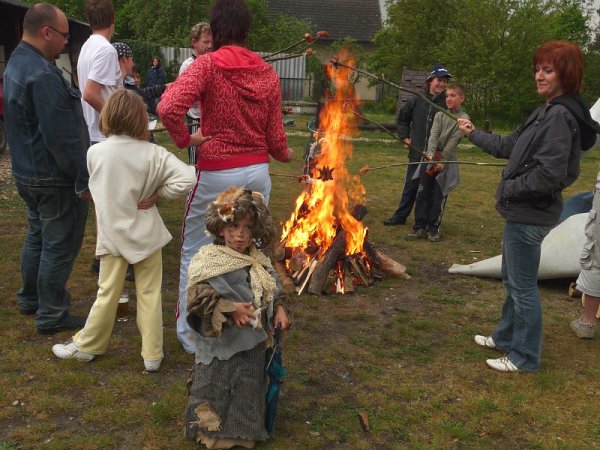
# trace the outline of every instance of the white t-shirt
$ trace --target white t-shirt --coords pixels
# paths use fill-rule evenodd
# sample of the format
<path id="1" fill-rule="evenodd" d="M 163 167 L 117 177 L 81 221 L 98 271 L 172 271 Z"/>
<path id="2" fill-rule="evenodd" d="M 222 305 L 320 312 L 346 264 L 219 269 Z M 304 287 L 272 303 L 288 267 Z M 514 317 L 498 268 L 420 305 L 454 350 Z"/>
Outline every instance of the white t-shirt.
<path id="1" fill-rule="evenodd" d="M 199 104 L 197 101 L 188 111 L 187 115 L 194 119 L 200 120 L 200 111 Z M 183 62 L 180 67 L 179 71 L 179 75 L 181 75 L 188 66 L 195 60 L 194 56 L 190 56 L 190 57 L 183 61 Z"/>
<path id="2" fill-rule="evenodd" d="M 90 79 L 103 85 L 100 92 L 105 101 L 112 92 L 112 91 L 122 86 L 122 76 L 118 61 L 118 55 L 116 50 L 105 37 L 98 34 L 92 34 L 84 44 L 81 49 L 77 65 L 77 69 L 80 89 L 83 95 L 87 81 Z M 88 103 L 81 98 L 84 117 L 88 127 L 91 142 L 99 142 L 107 139 L 99 132 L 99 113 Z"/>

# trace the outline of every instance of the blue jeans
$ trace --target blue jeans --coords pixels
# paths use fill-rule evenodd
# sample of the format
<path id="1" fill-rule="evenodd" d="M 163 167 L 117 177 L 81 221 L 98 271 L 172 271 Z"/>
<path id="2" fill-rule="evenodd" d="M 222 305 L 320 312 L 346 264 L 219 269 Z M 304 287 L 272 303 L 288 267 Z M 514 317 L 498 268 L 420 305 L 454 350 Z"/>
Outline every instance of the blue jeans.
<path id="1" fill-rule="evenodd" d="M 541 251 L 541 243 L 552 227 L 548 226 L 541 226 L 511 222 L 505 222 L 502 258 L 502 276 L 507 295 L 503 306 L 501 319 L 492 335 L 493 340 L 498 348 L 506 352 L 510 361 L 523 371 L 537 371 L 540 366 L 542 341 L 542 314 L 541 301 L 537 285 L 537 280 Z"/>
<path id="2" fill-rule="evenodd" d="M 419 180 L 412 180 L 414 174 L 417 169 L 418 165 L 408 165 L 406 171 L 406 176 L 404 184 L 403 191 L 399 205 L 396 211 L 393 213 L 392 218 L 396 220 L 406 220 L 411 212 L 416 198 L 419 185 Z"/>
<path id="3" fill-rule="evenodd" d="M 80 199 L 76 194 L 73 186 L 31 186 L 17 183 L 17 189 L 27 206 L 27 218 L 29 227 L 22 250 L 21 270 L 23 286 L 17 293 L 18 306 L 22 310 L 37 310 L 36 325 L 37 329 L 47 329 L 58 325 L 67 316 L 70 303 L 70 295 L 66 285 L 82 243 L 88 211 L 88 203 Z"/>

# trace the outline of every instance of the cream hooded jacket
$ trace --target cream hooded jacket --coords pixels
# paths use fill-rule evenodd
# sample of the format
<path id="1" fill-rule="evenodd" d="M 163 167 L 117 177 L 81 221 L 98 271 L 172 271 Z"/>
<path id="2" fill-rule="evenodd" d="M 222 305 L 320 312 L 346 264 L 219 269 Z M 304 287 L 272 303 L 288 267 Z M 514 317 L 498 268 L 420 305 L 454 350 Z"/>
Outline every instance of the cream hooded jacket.
<path id="1" fill-rule="evenodd" d="M 138 209 L 136 204 L 157 192 L 160 197 L 172 198 L 190 191 L 196 181 L 194 166 L 188 166 L 164 148 L 148 142 L 135 139 L 128 136 L 111 136 L 106 140 L 89 148 L 87 155 L 87 164 L 90 175 L 89 188 L 94 200 L 97 225 L 97 234 L 96 255 L 100 256 L 108 254 L 124 257 L 132 265 L 146 258 L 167 244 L 172 237 L 163 222 L 156 205 L 146 210 Z"/>

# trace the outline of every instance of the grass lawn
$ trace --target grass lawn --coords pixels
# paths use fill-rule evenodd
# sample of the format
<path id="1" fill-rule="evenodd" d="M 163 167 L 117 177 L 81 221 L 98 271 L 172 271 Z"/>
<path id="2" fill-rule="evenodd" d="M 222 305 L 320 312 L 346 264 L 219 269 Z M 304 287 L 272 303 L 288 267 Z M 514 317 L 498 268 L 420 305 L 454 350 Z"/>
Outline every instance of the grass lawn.
<path id="1" fill-rule="evenodd" d="M 402 166 L 368 173 L 363 177 L 369 211 L 364 220 L 374 245 L 407 266 L 411 281 L 389 278 L 347 296 L 296 296 L 293 300 L 293 326 L 284 340 L 284 362 L 287 370 L 273 439 L 256 447 L 262 449 L 479 449 L 498 448 L 583 449 L 600 447 L 600 403 L 594 399 L 600 392 L 599 342 L 578 340 L 569 330 L 569 321 L 580 313 L 581 305 L 567 296 L 568 279 L 540 283 L 544 312 L 543 368 L 536 374 L 499 374 L 486 368 L 484 360 L 498 353 L 476 347 L 472 340 L 474 333 L 491 333 L 499 315 L 505 292 L 500 281 L 449 275 L 446 270 L 455 262 L 466 263 L 500 254 L 503 222 L 494 210 L 493 194 L 500 176 L 500 167 L 462 166 L 462 185 L 449 196 L 440 243 L 405 240 L 411 226 L 384 227 L 382 223 L 397 207 L 404 173 Z M 26 227 L 24 205 L 10 179 L 0 180 L 0 274 L 0 449 L 191 449 L 197 446 L 183 437 L 186 379 L 194 358 L 183 351 L 176 340 L 174 311 L 178 287 L 180 229 L 184 199 L 160 202 L 161 215 L 174 237 L 164 250 L 163 304 L 165 335 L 165 359 L 159 373 L 144 374 L 139 335 L 134 321 L 135 302 L 130 306 L 130 321 L 116 324 L 107 354 L 89 363 L 57 360 L 51 352 L 52 344 L 69 339 L 69 332 L 50 337 L 37 335 L 32 318 L 19 315 L 14 294 L 20 286 L 19 258 Z M 86 316 L 95 298 L 96 281 L 90 267 L 95 241 L 94 217 L 91 209 L 83 247 L 70 281 L 73 313 Z M 355 173 L 366 164 L 376 166 L 405 161 L 406 151 L 382 133 L 364 133 L 369 140 L 357 140 L 349 171 Z M 286 220 L 302 187 L 292 179 L 274 176 L 270 208 L 279 223 Z M 304 125 L 309 118 L 298 117 L 288 142 L 296 151 L 296 161 L 288 165 L 272 162 L 272 173 L 302 174 L 300 157 L 307 139 Z M 600 158 L 597 150 L 583 161 L 580 179 L 565 192 L 565 197 L 593 188 Z M 462 144 L 459 159 L 469 161 L 497 161 L 477 149 Z M 164 133 L 157 140 L 184 159 L 184 151 L 176 150 Z M 368 415 L 370 432 L 363 432 L 357 417 L 360 412 Z M 127 287 L 133 296 L 134 286 L 128 282 Z"/>

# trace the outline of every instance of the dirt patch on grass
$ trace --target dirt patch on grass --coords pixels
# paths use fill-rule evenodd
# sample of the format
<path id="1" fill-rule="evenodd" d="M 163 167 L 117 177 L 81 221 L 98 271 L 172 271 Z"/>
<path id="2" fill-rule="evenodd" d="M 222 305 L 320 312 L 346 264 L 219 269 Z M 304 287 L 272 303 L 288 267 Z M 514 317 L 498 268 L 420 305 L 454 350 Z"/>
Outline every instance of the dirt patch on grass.
<path id="1" fill-rule="evenodd" d="M 0 154 L 0 186 L 4 185 L 3 184 L 12 182 L 12 175 L 11 160 L 9 152 L 7 151 Z"/>

